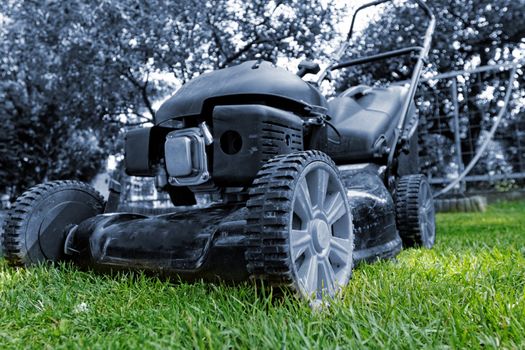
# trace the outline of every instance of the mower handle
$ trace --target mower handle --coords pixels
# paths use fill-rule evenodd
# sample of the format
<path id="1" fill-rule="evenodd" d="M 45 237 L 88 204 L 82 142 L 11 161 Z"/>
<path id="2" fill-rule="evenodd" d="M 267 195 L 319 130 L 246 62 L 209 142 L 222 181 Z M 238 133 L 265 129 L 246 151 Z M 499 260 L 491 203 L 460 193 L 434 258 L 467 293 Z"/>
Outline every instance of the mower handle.
<path id="1" fill-rule="evenodd" d="M 406 0 L 409 1 L 414 1 L 425 13 L 429 19 L 429 24 L 425 33 L 423 45 L 419 51 L 419 60 L 426 60 L 430 49 L 430 45 L 436 22 L 435 17 L 431 9 L 421 0 Z M 358 7 L 353 14 L 350 28 L 345 41 L 338 50 L 332 62 L 337 62 L 341 59 L 348 48 L 350 40 L 353 34 L 357 14 L 364 9 L 385 3 L 395 1 L 393 0 L 377 0 Z M 331 70 L 339 68 L 344 68 L 339 64 L 332 64 L 322 71 L 316 83 L 320 85 Z M 392 57 L 403 54 L 403 49 L 368 57 L 375 60 Z M 366 58 L 358 59 L 362 63 L 366 63 Z M 389 53 L 395 53 L 390 56 Z"/>
<path id="2" fill-rule="evenodd" d="M 353 15 L 350 28 L 348 33 L 347 36 L 346 41 L 349 41 L 351 39 L 355 22 L 357 15 L 360 11 L 370 7 L 376 6 L 387 2 L 393 2 L 393 0 L 377 0 L 370 3 L 366 4 L 365 4 L 357 8 Z M 431 21 L 433 20 L 435 21 L 434 15 L 432 11 L 430 9 L 423 1 L 419 0 L 411 0 L 417 3 L 420 8 L 424 11 Z"/>
<path id="3" fill-rule="evenodd" d="M 366 63 L 370 63 L 381 60 L 399 56 L 416 52 L 420 54 L 424 48 L 420 46 L 412 46 L 414 47 L 409 47 L 391 51 L 386 52 L 374 55 L 361 58 L 354 59 L 336 64 L 329 67 L 330 70 L 335 70 L 348 67 Z"/>

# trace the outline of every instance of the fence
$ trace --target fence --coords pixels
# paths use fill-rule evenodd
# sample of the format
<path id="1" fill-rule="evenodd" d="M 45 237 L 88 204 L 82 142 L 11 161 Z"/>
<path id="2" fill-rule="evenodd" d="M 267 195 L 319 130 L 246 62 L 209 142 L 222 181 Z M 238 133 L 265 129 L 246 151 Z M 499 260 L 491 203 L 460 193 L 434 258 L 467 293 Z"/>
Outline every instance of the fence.
<path id="1" fill-rule="evenodd" d="M 464 194 L 468 192 L 506 191 L 522 187 L 525 179 L 525 93 L 521 87 L 524 79 L 521 63 L 499 65 L 485 66 L 470 70 L 451 72 L 423 79 L 416 100 L 420 116 L 419 137 L 421 172 L 427 175 L 434 187 L 437 194 L 444 194 L 443 188 L 450 194 Z"/>

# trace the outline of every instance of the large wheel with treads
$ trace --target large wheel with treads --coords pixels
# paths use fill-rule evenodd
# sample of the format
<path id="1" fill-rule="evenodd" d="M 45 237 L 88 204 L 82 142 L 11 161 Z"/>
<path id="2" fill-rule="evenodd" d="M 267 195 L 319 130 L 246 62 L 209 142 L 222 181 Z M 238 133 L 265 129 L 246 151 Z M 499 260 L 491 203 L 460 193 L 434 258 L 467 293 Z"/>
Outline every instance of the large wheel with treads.
<path id="1" fill-rule="evenodd" d="M 64 256 L 64 243 L 68 229 L 90 217 L 103 213 L 104 201 L 101 195 L 89 185 L 78 181 L 54 181 L 35 186 L 20 196 L 10 210 L 4 224 L 4 232 L 3 247 L 5 256 L 10 265 L 27 266 L 49 261 L 61 261 Z"/>
<path id="2" fill-rule="evenodd" d="M 277 156 L 270 160 L 261 168 L 253 184 L 248 202 L 248 230 L 251 237 L 251 244 L 246 254 L 248 269 L 253 276 L 267 281 L 274 285 L 291 287 L 302 297 L 319 299 L 325 296 L 333 296 L 348 283 L 352 270 L 354 237 L 351 213 L 345 189 L 340 179 L 337 167 L 327 155 L 318 151 L 307 151 Z"/>

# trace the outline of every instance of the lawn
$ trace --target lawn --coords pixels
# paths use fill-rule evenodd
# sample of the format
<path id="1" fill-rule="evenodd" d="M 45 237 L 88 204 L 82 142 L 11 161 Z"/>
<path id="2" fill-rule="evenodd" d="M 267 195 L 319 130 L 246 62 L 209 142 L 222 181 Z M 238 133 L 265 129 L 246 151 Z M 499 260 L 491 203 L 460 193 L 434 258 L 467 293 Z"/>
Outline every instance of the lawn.
<path id="1" fill-rule="evenodd" d="M 138 274 L 108 276 L 78 271 L 73 266 L 47 267 L 15 270 L 0 262 L 0 348 L 87 348 L 91 349 L 152 348 L 338 348 L 491 348 L 495 347 L 525 348 L 525 201 L 492 205 L 486 213 L 442 214 L 438 216 L 438 242 L 434 250 L 408 250 L 401 253 L 396 261 L 387 261 L 358 267 L 341 300 L 335 300 L 324 312 L 313 312 L 306 303 L 290 298 L 275 297 L 249 284 L 233 287 L 204 284 L 172 284 Z"/>

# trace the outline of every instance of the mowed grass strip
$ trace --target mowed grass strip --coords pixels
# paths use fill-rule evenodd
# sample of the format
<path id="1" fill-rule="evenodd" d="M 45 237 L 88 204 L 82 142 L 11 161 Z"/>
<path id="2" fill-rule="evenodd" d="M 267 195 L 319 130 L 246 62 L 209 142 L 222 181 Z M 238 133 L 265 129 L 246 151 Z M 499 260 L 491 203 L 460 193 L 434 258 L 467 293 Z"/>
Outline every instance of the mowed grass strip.
<path id="1" fill-rule="evenodd" d="M 357 267 L 342 300 L 333 301 L 328 309 L 314 313 L 307 304 L 290 297 L 277 297 L 248 283 L 234 287 L 201 283 L 176 285 L 139 274 L 125 274 L 111 276 L 79 271 L 73 266 L 13 269 L 0 262 L 0 348 L 46 348 L 53 349 L 190 348 L 291 348 L 447 348 L 525 348 L 525 201 L 492 205 L 486 213 L 444 214 L 438 216 L 438 242 L 434 250 L 406 250 L 399 255 L 397 261 L 385 261 Z"/>

